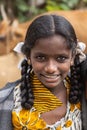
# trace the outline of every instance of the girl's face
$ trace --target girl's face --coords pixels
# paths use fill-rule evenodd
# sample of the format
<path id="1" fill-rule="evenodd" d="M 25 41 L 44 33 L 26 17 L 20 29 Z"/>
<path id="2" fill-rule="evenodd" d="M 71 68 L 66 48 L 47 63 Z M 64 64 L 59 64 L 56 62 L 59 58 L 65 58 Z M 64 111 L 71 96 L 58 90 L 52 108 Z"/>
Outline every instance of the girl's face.
<path id="1" fill-rule="evenodd" d="M 58 86 L 64 79 L 67 75 L 70 69 L 71 64 L 73 63 L 72 51 L 69 49 L 67 47 L 66 39 L 63 37 L 59 35 L 55 35 L 47 38 L 42 38 L 36 41 L 35 45 L 31 50 L 30 59 L 32 66 L 33 69 L 35 74 L 36 74 L 38 78 L 46 87 L 51 89 L 52 88 L 58 87 Z"/>

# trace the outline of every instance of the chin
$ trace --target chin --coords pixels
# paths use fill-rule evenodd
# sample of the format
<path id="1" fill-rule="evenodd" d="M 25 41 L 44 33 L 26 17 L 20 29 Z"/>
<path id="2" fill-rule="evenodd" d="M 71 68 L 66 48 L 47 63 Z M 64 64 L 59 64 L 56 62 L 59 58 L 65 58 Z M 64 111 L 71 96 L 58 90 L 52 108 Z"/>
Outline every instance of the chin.
<path id="1" fill-rule="evenodd" d="M 57 87 L 58 85 L 59 84 L 54 84 L 51 83 L 43 85 L 47 87 L 46 88 L 50 89 L 54 88 L 53 89 Z"/>

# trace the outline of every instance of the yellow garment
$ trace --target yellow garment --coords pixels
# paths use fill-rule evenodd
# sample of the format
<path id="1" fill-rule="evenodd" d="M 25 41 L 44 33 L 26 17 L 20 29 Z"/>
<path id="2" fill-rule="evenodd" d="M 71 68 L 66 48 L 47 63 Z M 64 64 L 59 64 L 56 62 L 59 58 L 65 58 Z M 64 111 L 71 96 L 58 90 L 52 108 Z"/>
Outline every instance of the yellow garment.
<path id="1" fill-rule="evenodd" d="M 18 113 L 17 114 L 14 110 L 12 113 L 12 118 L 13 116 L 12 121 L 14 126 L 14 130 L 40 130 L 38 129 L 43 130 L 44 130 L 45 127 L 46 129 L 46 124 L 43 120 L 39 118 L 39 113 L 36 111 L 31 111 L 23 109 Z"/>
<path id="2" fill-rule="evenodd" d="M 41 82 L 37 79 L 36 75 L 34 75 L 33 78 L 32 82 L 33 80 L 32 84 L 33 82 L 33 90 L 35 99 L 34 102 L 34 106 L 37 111 L 41 113 L 47 112 L 53 110 L 59 106 L 63 105 L 62 104 L 62 102 L 54 95 L 45 87 L 43 86 Z"/>
<path id="3" fill-rule="evenodd" d="M 48 128 L 46 122 L 42 119 L 40 117 L 39 112 L 38 114 L 37 110 L 33 110 L 33 108 L 31 111 L 23 109 L 18 113 L 17 114 L 14 110 L 12 113 L 12 117 L 13 115 L 12 121 L 14 126 L 14 130 L 50 130 L 52 129 Z M 70 125 L 73 125 L 72 130 L 73 129 L 77 126 L 76 125 L 77 124 L 74 124 L 73 124 L 74 120 L 73 117 L 69 119 L 67 119 L 71 116 L 69 113 L 68 118 L 65 119 L 65 122 L 61 122 L 63 123 L 63 127 L 62 125 L 58 125 L 55 129 L 56 130 L 63 130 L 64 127 L 66 129 L 69 128 L 71 129 L 68 130 L 72 129 L 70 127 L 72 126 Z M 75 114 L 77 118 L 77 113 L 76 111 L 79 111 L 80 105 L 80 104 L 79 102 L 76 106 L 75 104 L 72 111 L 74 114 L 76 112 L 76 114 Z M 72 105 L 70 105 L 70 108 L 72 108 Z M 75 119 L 77 120 L 76 117 Z M 77 122 L 79 123 L 78 120 Z M 74 128 L 74 125 L 75 125 L 75 126 Z M 76 128 L 75 130 L 77 130 Z M 78 106 L 78 108 L 77 107 Z"/>
<path id="4" fill-rule="evenodd" d="M 44 112 L 47 112 L 53 110 L 59 106 L 63 105 L 62 104 L 62 102 L 55 96 L 46 88 L 42 85 L 42 83 L 38 80 L 36 76 L 35 75 L 30 78 L 33 78 L 32 81 L 33 86 L 34 98 L 35 96 L 34 104 L 33 108 L 30 110 L 23 109 L 19 111 L 13 110 L 12 115 L 12 120 L 14 128 L 14 130 L 51 130 L 48 128 L 46 128 L 46 123 L 41 117 L 40 119 L 40 114 Z M 58 126 L 58 130 L 60 130 L 59 128 Z"/>

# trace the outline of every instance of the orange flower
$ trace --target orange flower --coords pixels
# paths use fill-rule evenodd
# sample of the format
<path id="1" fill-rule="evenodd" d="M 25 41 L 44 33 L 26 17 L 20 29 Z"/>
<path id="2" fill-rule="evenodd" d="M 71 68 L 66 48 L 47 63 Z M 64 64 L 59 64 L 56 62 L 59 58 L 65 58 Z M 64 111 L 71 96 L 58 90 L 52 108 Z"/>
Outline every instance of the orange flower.
<path id="1" fill-rule="evenodd" d="M 76 104 L 76 106 L 80 111 L 81 107 L 81 103 L 80 102 Z"/>
<path id="2" fill-rule="evenodd" d="M 66 120 L 65 127 L 70 127 L 72 125 L 72 121 L 71 120 L 68 120 L 67 122 Z"/>
<path id="3" fill-rule="evenodd" d="M 76 104 L 71 104 L 70 109 L 71 111 L 75 111 L 74 110 L 76 106 L 80 111 L 81 107 L 81 103 L 80 102 Z"/>
<path id="4" fill-rule="evenodd" d="M 29 117 L 30 112 L 28 111 L 30 110 L 21 109 L 23 110 L 19 112 L 19 115 L 21 122 L 25 124 Z"/>
<path id="5" fill-rule="evenodd" d="M 18 119 L 15 112 L 13 110 L 12 114 L 13 118 L 12 117 L 12 121 L 14 125 L 14 127 L 17 127 L 18 129 L 19 130 L 23 129 L 21 128 L 23 127 L 19 124 L 21 123 L 18 123 Z"/>
<path id="6" fill-rule="evenodd" d="M 62 130 L 61 126 L 58 126 L 56 130 Z"/>
<path id="7" fill-rule="evenodd" d="M 75 108 L 75 104 L 71 104 L 70 107 L 70 111 L 73 111 Z"/>
<path id="8" fill-rule="evenodd" d="M 47 129 L 46 128 L 46 123 L 40 118 L 39 117 L 39 113 L 36 111 L 31 112 L 28 110 L 23 109 L 18 113 L 17 114 L 14 110 L 12 113 L 12 120 L 14 128 L 14 130 L 21 130 L 24 128 L 22 127 L 27 128 L 30 130 L 40 130 L 38 129 L 45 130 L 45 129 L 48 130 L 50 129 Z"/>
<path id="9" fill-rule="evenodd" d="M 46 128 L 46 124 L 41 118 L 38 122 L 37 120 L 36 127 L 37 130 L 39 129 L 42 130 L 45 128 Z"/>

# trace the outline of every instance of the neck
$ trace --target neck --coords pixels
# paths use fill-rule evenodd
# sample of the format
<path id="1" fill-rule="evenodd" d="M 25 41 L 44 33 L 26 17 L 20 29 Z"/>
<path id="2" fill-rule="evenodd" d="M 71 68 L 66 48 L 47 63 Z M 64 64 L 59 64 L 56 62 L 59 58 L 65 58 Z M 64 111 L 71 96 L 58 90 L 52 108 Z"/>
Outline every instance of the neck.
<path id="1" fill-rule="evenodd" d="M 64 92 L 65 90 L 66 92 L 66 90 L 65 86 L 63 82 L 62 81 L 59 85 L 54 88 L 50 88 L 49 90 L 56 96 Z"/>
<path id="2" fill-rule="evenodd" d="M 63 82 L 62 82 L 56 87 L 54 88 L 56 89 L 50 89 L 51 92 L 59 99 L 61 100 L 59 101 L 62 101 L 65 105 L 67 101 L 67 90 Z"/>

